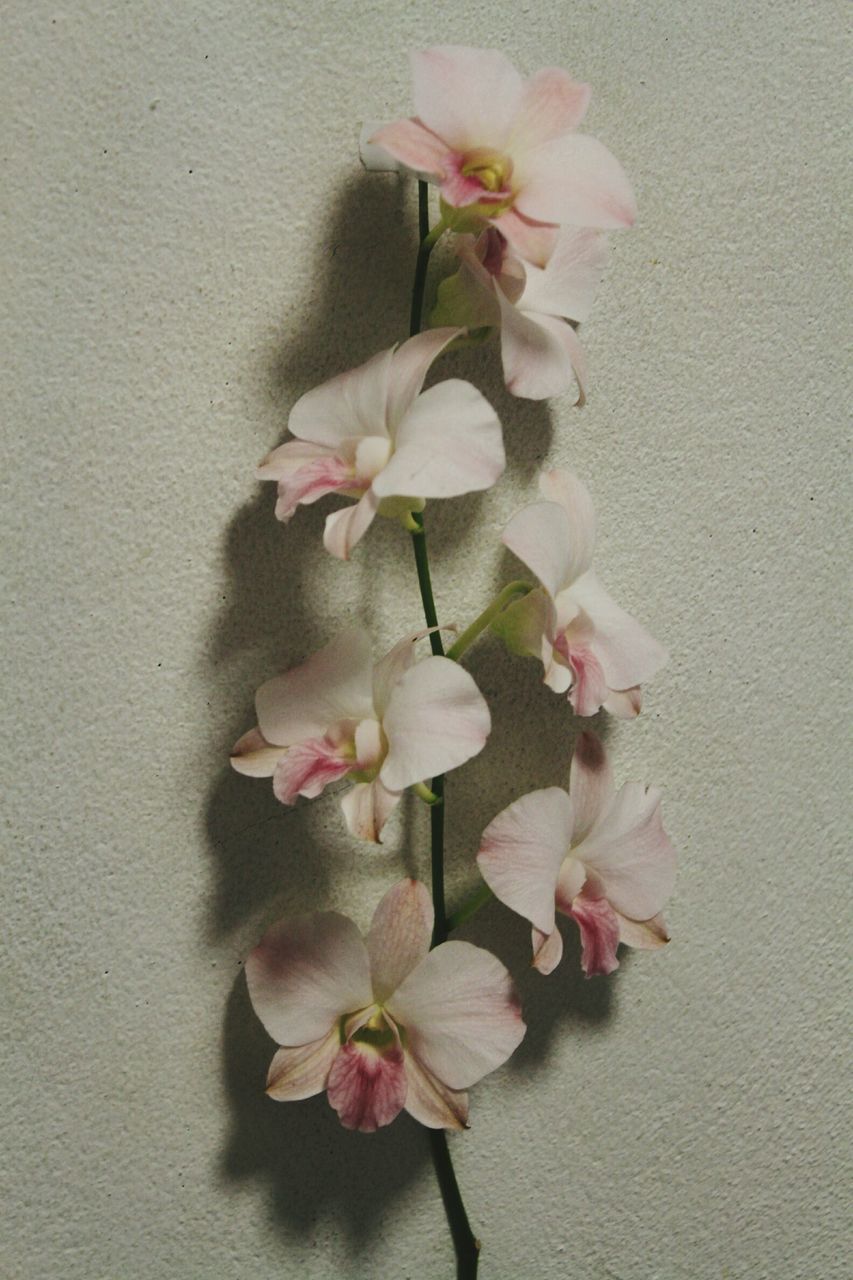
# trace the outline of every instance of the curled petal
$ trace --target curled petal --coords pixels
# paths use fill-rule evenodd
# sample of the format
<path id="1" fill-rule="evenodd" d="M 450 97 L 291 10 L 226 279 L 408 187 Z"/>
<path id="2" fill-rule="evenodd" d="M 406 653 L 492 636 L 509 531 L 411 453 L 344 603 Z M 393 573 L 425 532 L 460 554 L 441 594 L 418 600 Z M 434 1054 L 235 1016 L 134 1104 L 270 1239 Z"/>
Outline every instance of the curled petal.
<path id="1" fill-rule="evenodd" d="M 469 383 L 455 378 L 438 384 L 419 396 L 399 426 L 395 454 L 373 482 L 373 490 L 380 498 L 400 494 L 412 494 L 427 498 L 445 498 L 490 488 L 504 471 L 505 459 L 500 423 L 489 402 Z"/>
<path id="2" fill-rule="evenodd" d="M 574 899 L 570 913 L 580 928 L 582 944 L 581 966 L 588 977 L 608 974 L 618 968 L 617 950 L 620 932 L 619 917 L 606 898 L 581 895 Z"/>
<path id="3" fill-rule="evenodd" d="M 278 496 L 275 511 L 276 518 L 283 522 L 289 521 L 300 504 L 307 505 L 330 493 L 353 488 L 354 482 L 353 468 L 349 463 L 334 455 L 327 453 L 325 457 L 314 460 L 288 476 L 278 481 Z"/>
<path id="4" fill-rule="evenodd" d="M 553 787 L 530 793 L 513 802 L 492 821 L 483 833 L 477 862 L 484 880 L 503 903 L 526 918 L 544 934 L 550 934 L 555 926 L 555 891 L 561 865 L 570 851 L 573 826 L 572 806 L 569 796 L 559 788 Z"/>
<path id="5" fill-rule="evenodd" d="M 422 123 L 457 151 L 486 146 L 504 147 L 523 98 L 524 82 L 507 58 L 499 51 L 455 46 L 436 46 L 412 55 L 413 89 L 416 115 Z"/>
<path id="6" fill-rule="evenodd" d="M 230 759 L 231 766 L 239 773 L 253 777 L 268 777 L 273 775 L 285 748 L 268 743 L 258 728 L 253 728 L 241 737 L 232 749 Z"/>
<path id="7" fill-rule="evenodd" d="M 374 995 L 377 1001 L 384 1002 L 408 975 L 428 954 L 433 924 L 433 906 L 429 893 L 423 884 L 413 879 L 405 879 L 394 886 L 385 894 L 375 911 L 366 942 L 370 960 Z"/>
<path id="8" fill-rule="evenodd" d="M 566 321 L 546 315 L 533 314 L 512 305 L 498 286 L 496 290 L 501 309 L 501 356 L 506 385 L 511 394 L 535 400 L 550 398 L 565 393 L 575 380 L 579 388 L 578 404 L 585 399 L 586 373 L 586 358 L 575 332 Z"/>
<path id="9" fill-rule="evenodd" d="M 575 562 L 575 550 L 571 542 L 571 531 L 567 515 L 556 502 L 537 502 L 522 509 L 511 518 L 502 536 L 502 542 L 532 570 L 552 598 L 556 596 L 564 585 L 570 581 Z"/>
<path id="10" fill-rule="evenodd" d="M 569 542 L 572 553 L 572 561 L 568 576 L 572 582 L 586 572 L 591 566 L 595 544 L 596 530 L 595 510 L 590 493 L 575 474 L 565 469 L 556 468 L 540 474 L 538 483 L 543 498 L 559 504 L 566 513 L 569 527 Z"/>
<path id="11" fill-rule="evenodd" d="M 593 571 L 588 571 L 573 584 L 572 596 L 575 601 L 588 615 L 595 629 L 594 649 L 603 666 L 607 682 L 611 689 L 622 690 L 644 683 L 654 675 L 666 661 L 666 651 L 645 629 L 639 622 L 619 606 L 601 585 Z"/>
<path id="12" fill-rule="evenodd" d="M 625 690 L 610 690 L 607 698 L 603 704 L 604 709 L 618 718 L 627 720 L 634 719 L 640 713 L 642 706 L 642 691 L 638 685 Z"/>
<path id="13" fill-rule="evenodd" d="M 547 934 L 535 928 L 532 929 L 533 960 L 533 967 L 544 975 L 550 974 L 557 966 L 562 958 L 563 952 L 563 941 L 559 927 L 555 924 L 554 930 Z"/>
<path id="14" fill-rule="evenodd" d="M 555 648 L 565 659 L 573 674 L 573 682 L 568 694 L 569 700 L 576 715 L 583 717 L 595 715 L 600 709 L 607 697 L 609 692 L 603 668 L 592 648 L 582 644 L 576 645 L 568 642 L 564 633 L 555 640 Z"/>
<path id="15" fill-rule="evenodd" d="M 345 720 L 359 721 L 372 715 L 372 659 L 370 638 L 361 627 L 346 630 L 299 666 L 267 682 L 257 691 L 256 702 L 260 730 L 268 742 L 288 746 L 301 741 L 324 736 L 331 727 Z"/>
<path id="16" fill-rule="evenodd" d="M 250 997 L 256 1013 L 271 1036 L 279 1045 L 294 1046 L 306 1045 L 324 1038 L 342 1015 L 371 1004 L 373 999 L 367 950 L 359 932 L 352 920 L 333 912 L 299 916 L 284 920 L 273 926 L 247 958 L 245 968 Z"/>
<path id="17" fill-rule="evenodd" d="M 383 728 L 388 740 L 388 753 L 379 776 L 384 785 L 396 791 L 454 768 L 476 755 L 484 746 L 491 727 L 489 710 L 472 677 L 456 663 L 447 658 L 435 656 L 421 661 L 404 674 L 393 689 L 383 721 Z"/>
<path id="18" fill-rule="evenodd" d="M 355 784 L 341 799 L 341 805 L 348 830 L 358 838 L 379 844 L 381 832 L 389 816 L 401 798 L 401 792 L 388 790 L 377 778 L 372 782 Z"/>
<path id="19" fill-rule="evenodd" d="M 566 228 L 561 231 L 545 268 L 528 267 L 525 288 L 519 303 L 522 310 L 558 316 L 581 323 L 587 319 L 609 256 L 607 239 L 604 233 L 588 228 Z"/>
<path id="20" fill-rule="evenodd" d="M 636 949 L 653 950 L 665 946 L 669 940 L 669 933 L 663 918 L 660 914 L 645 921 L 637 921 L 628 919 L 617 912 L 619 918 L 620 942 Z"/>
<path id="21" fill-rule="evenodd" d="M 325 1090 L 329 1071 L 340 1046 L 338 1027 L 333 1027 L 325 1037 L 303 1046 L 279 1048 L 272 1061 L 267 1076 L 267 1094 L 276 1101 L 297 1101 L 313 1096 Z"/>
<path id="22" fill-rule="evenodd" d="M 351 551 L 361 538 L 373 520 L 378 510 L 379 501 L 375 493 L 369 489 L 354 506 L 350 506 L 329 515 L 326 520 L 324 532 L 324 545 L 329 552 L 341 559 L 347 560 Z"/>
<path id="23" fill-rule="evenodd" d="M 504 966 L 493 955 L 469 943 L 452 941 L 437 946 L 395 991 L 386 1006 L 393 1019 L 406 1030 L 407 1046 L 427 1070 L 453 1090 L 465 1089 L 506 1061 L 523 1037 L 525 1029 L 512 980 Z"/>
<path id="24" fill-rule="evenodd" d="M 293 804 L 298 797 L 315 798 L 320 795 L 327 785 L 343 777 L 354 768 L 355 762 L 351 755 L 342 756 L 339 745 L 325 738 L 308 740 L 289 747 L 279 760 L 273 776 L 273 788 L 276 798 L 283 804 Z"/>
<path id="25" fill-rule="evenodd" d="M 616 910 L 633 920 L 648 920 L 660 911 L 674 886 L 676 855 L 662 824 L 660 790 L 637 783 L 625 783 L 584 840 L 575 847 L 575 855 L 600 879 L 608 898 Z"/>
<path id="26" fill-rule="evenodd" d="M 594 733 L 587 731 L 580 735 L 575 745 L 570 770 L 570 795 L 575 818 L 573 838 L 576 847 L 584 840 L 600 816 L 610 807 L 614 794 L 614 784 L 611 766 L 602 742 Z"/>
<path id="27" fill-rule="evenodd" d="M 406 1056 L 406 1073 L 408 1085 L 405 1108 L 416 1120 L 427 1127 L 436 1129 L 441 1128 L 458 1131 L 467 1128 L 468 1114 L 468 1096 L 465 1091 L 453 1090 L 444 1084 L 421 1063 L 415 1054 L 409 1052 Z"/>
<path id="28" fill-rule="evenodd" d="M 402 1109 L 406 1098 L 407 1084 L 403 1053 L 398 1046 L 380 1051 L 369 1045 L 350 1041 L 341 1047 L 331 1067 L 327 1084 L 329 1102 L 337 1112 L 343 1127 L 370 1133 L 391 1122 Z"/>

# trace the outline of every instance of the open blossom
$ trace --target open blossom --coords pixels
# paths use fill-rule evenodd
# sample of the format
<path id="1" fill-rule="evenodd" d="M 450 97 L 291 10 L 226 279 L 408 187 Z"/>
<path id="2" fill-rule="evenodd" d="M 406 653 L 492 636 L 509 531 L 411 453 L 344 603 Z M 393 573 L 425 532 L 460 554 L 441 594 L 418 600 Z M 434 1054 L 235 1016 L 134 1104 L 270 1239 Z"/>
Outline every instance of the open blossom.
<path id="1" fill-rule="evenodd" d="M 374 665 L 369 635 L 357 626 L 346 631 L 298 667 L 263 684 L 256 696 L 258 724 L 236 743 L 230 760 L 235 770 L 250 776 L 272 777 L 274 793 L 282 803 L 293 804 L 299 795 L 314 798 L 333 782 L 346 777 L 355 783 L 341 801 L 347 826 L 354 835 L 374 842 L 405 788 L 453 769 L 477 754 L 485 744 L 491 726 L 488 708 L 472 677 L 453 660 L 434 655 L 415 662 L 414 643 L 418 636 L 405 638 Z"/>
<path id="2" fill-rule="evenodd" d="M 525 81 L 501 52 L 454 46 L 437 46 L 412 55 L 415 117 L 384 126 L 370 140 L 409 167 L 432 176 L 440 185 L 440 195 L 447 205 L 472 211 L 494 223 L 521 256 L 537 262 L 544 238 L 559 224 L 614 229 L 632 225 L 636 213 L 633 193 L 623 169 L 605 146 L 588 135 L 575 133 L 587 109 L 591 90 L 559 69 L 547 68 Z"/>
<path id="3" fill-rule="evenodd" d="M 433 919 L 432 901 L 422 883 L 406 879 L 389 890 L 379 904 L 366 939 L 349 918 L 333 912 L 312 914 L 283 921 L 272 928 L 245 961 L 248 986 L 254 1009 L 279 1048 L 268 1071 L 268 1095 L 279 1101 L 295 1101 L 326 1092 L 344 1127 L 369 1132 L 391 1122 L 403 1108 L 428 1128 L 462 1129 L 468 1121 L 467 1088 L 504 1063 L 523 1038 L 525 1028 L 510 975 L 493 955 L 467 942 L 449 941 L 429 951 Z"/>
<path id="4" fill-rule="evenodd" d="M 463 324 L 472 330 L 487 326 L 500 329 L 501 358 L 507 389 L 514 395 L 532 399 L 543 399 L 563 393 L 576 381 L 579 405 L 585 400 L 587 360 L 570 320 L 579 323 L 586 319 L 607 260 L 606 236 L 597 230 L 569 228 L 559 232 L 544 267 L 520 260 L 499 230 L 490 226 L 478 237 L 459 235 L 454 244 L 462 263 L 458 272 L 441 283 L 432 322 L 436 324 Z"/>
<path id="5" fill-rule="evenodd" d="M 507 807 L 484 831 L 477 861 L 485 881 L 501 901 L 532 923 L 535 968 L 547 975 L 561 960 L 563 945 L 554 909 L 576 921 L 582 938 L 582 966 L 587 975 L 606 974 L 618 967 L 616 953 L 619 942 L 647 950 L 665 945 L 669 938 L 660 912 L 673 887 L 676 855 L 662 826 L 659 789 L 628 782 L 615 792 L 611 769 L 602 744 L 591 732 L 581 734 L 570 765 L 570 795 L 556 786 L 528 794 Z"/>
<path id="6" fill-rule="evenodd" d="M 640 685 L 653 676 L 666 660 L 666 650 L 630 615 L 619 607 L 602 587 L 591 567 L 595 536 L 595 516 L 591 498 L 585 487 L 570 471 L 555 469 L 540 476 L 539 487 L 545 499 L 516 512 L 503 533 L 503 541 L 533 572 L 543 586 L 507 609 L 494 626 L 515 652 L 541 658 L 545 669 L 545 681 L 556 693 L 566 693 L 576 715 L 591 716 L 602 707 L 621 718 L 634 718 L 642 707 Z"/>
<path id="7" fill-rule="evenodd" d="M 277 518 L 287 522 L 300 504 L 308 504 L 334 491 L 358 501 L 327 517 L 323 542 L 330 552 L 345 560 L 377 514 L 398 515 L 410 510 L 422 510 L 427 498 L 447 498 L 489 488 L 503 474 L 505 459 L 500 423 L 488 401 L 469 383 L 455 378 L 421 391 L 432 361 L 461 330 L 446 327 L 421 334 L 304 394 L 290 412 L 289 429 L 296 439 L 280 445 L 260 465 L 257 476 L 278 482 Z"/>

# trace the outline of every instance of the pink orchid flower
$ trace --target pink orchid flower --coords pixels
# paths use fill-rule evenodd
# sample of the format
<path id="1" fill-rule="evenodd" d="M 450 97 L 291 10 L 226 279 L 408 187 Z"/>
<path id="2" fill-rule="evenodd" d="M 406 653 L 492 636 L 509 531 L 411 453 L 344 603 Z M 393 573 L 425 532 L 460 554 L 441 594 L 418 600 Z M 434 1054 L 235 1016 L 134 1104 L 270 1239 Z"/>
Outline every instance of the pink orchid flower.
<path id="1" fill-rule="evenodd" d="M 429 950 L 434 911 L 428 892 L 420 882 L 405 879 L 386 892 L 375 913 L 366 939 L 349 918 L 333 912 L 309 914 L 276 924 L 247 959 L 245 966 L 250 996 L 256 1013 L 279 1047 L 269 1068 L 267 1093 L 277 1101 L 297 1101 L 325 1091 L 345 1128 L 371 1132 L 391 1122 L 403 1108 L 428 1128 L 466 1128 L 468 1111 L 467 1088 L 504 1063 L 523 1038 L 525 1029 L 510 974 L 493 955 L 467 942 L 451 941 Z"/>
<path id="2" fill-rule="evenodd" d="M 298 796 L 315 798 L 332 782 L 346 777 L 355 783 L 341 801 L 347 826 L 354 835 L 375 842 L 404 789 L 455 768 L 477 754 L 486 742 L 491 726 L 489 710 L 471 675 L 450 659 L 434 655 L 415 663 L 414 642 L 423 632 L 402 640 L 374 665 L 369 635 L 356 626 L 344 632 L 301 665 L 263 684 L 255 699 L 259 725 L 240 738 L 233 748 L 230 762 L 237 771 L 252 777 L 272 777 L 274 794 L 284 804 L 294 804 Z"/>
<path id="3" fill-rule="evenodd" d="M 653 676 L 666 660 L 666 652 L 633 617 L 619 607 L 602 587 L 591 567 L 595 536 L 595 518 L 592 500 L 584 485 L 569 471 L 557 469 L 540 475 L 539 486 L 545 499 L 517 512 L 504 531 L 502 541 L 534 572 L 542 586 L 504 611 L 495 626 L 513 652 L 541 658 L 545 669 L 545 683 L 557 693 L 566 693 L 577 716 L 592 716 L 602 707 L 621 718 L 633 718 L 641 711 L 641 684 Z"/>
<path id="4" fill-rule="evenodd" d="M 662 826 L 659 789 L 628 782 L 616 794 L 611 769 L 603 746 L 595 735 L 586 731 L 578 740 L 570 767 L 570 795 L 556 786 L 535 792 L 518 799 L 494 819 L 484 833 L 477 861 L 486 883 L 501 901 L 531 922 L 535 968 L 548 975 L 562 958 L 563 945 L 554 909 L 574 919 L 581 931 L 582 966 L 587 976 L 609 973 L 618 967 L 617 946 L 621 942 L 636 948 L 654 949 L 668 942 L 668 934 L 660 912 L 674 884 L 676 854 Z"/>
<path id="5" fill-rule="evenodd" d="M 473 329 L 489 326 L 500 329 L 501 357 L 507 389 L 514 395 L 536 400 L 561 394 L 577 381 L 579 405 L 584 403 L 586 384 L 586 357 L 570 320 L 580 324 L 587 318 L 608 257 L 605 233 L 589 229 L 565 229 L 558 234 L 544 268 L 517 258 L 500 231 L 490 226 L 478 237 L 459 235 L 454 243 L 462 264 L 458 273 L 439 285 L 437 305 L 430 317 L 435 324 L 459 323 Z"/>
<path id="6" fill-rule="evenodd" d="M 299 504 L 308 504 L 333 491 L 358 500 L 355 505 L 333 513 L 326 519 L 324 544 L 331 553 L 345 560 L 377 514 L 397 516 L 411 510 L 422 510 L 427 498 L 447 498 L 489 488 L 504 471 L 505 459 L 500 422 L 488 402 L 470 383 L 450 378 L 422 392 L 423 383 L 433 359 L 462 330 L 448 327 L 423 333 L 304 394 L 290 412 L 289 429 L 296 439 L 280 445 L 261 463 L 256 476 L 278 482 L 277 518 L 289 521 Z"/>
<path id="7" fill-rule="evenodd" d="M 410 168 L 431 175 L 440 185 L 441 198 L 450 207 L 467 209 L 493 222 L 522 257 L 538 261 L 544 234 L 563 224 L 606 229 L 631 226 L 635 217 L 635 199 L 625 173 L 610 151 L 594 138 L 574 132 L 588 108 L 590 86 L 573 81 L 563 70 L 548 68 L 525 81 L 501 52 L 453 46 L 437 46 L 412 55 L 415 117 L 383 126 L 370 140 Z"/>

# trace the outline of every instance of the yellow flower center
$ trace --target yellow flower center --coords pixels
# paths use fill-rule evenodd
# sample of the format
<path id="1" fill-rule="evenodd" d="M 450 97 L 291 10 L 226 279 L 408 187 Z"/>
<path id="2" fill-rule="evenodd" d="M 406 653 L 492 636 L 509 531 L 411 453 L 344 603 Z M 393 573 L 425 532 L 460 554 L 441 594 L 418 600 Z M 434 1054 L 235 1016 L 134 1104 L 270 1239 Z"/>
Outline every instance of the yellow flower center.
<path id="1" fill-rule="evenodd" d="M 495 192 L 504 190 L 508 187 L 513 171 L 512 161 L 508 156 L 483 148 L 475 148 L 467 154 L 461 169 L 462 175 L 474 177 L 479 181 L 486 191 Z"/>

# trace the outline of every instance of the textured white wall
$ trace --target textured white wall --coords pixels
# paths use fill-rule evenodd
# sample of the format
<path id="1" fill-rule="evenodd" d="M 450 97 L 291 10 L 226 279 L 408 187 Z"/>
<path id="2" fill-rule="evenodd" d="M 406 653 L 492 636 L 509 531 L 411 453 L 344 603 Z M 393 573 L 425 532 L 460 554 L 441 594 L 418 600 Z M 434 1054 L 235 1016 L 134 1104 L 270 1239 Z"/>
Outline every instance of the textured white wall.
<path id="1" fill-rule="evenodd" d="M 492 352 L 454 359 L 492 398 L 505 422 L 510 472 L 492 494 L 430 509 L 434 568 L 442 618 L 467 620 L 508 570 L 497 536 L 544 461 L 575 466 L 600 507 L 600 570 L 616 596 L 667 642 L 672 654 L 638 722 L 609 729 L 618 774 L 663 784 L 667 824 L 682 856 L 667 953 L 629 956 L 614 979 L 584 983 L 569 962 L 547 981 L 527 969 L 526 927 L 494 906 L 469 931 L 517 969 L 532 1029 L 516 1059 L 474 1091 L 472 1131 L 452 1144 L 473 1222 L 484 1237 L 482 1280 L 567 1276 L 613 1280 L 822 1280 L 849 1275 L 840 1231 L 848 1161 L 843 1143 L 842 742 L 846 682 L 842 454 L 842 83 L 835 3 L 630 2 L 417 4 L 79 0 L 66 6 L 36 1 L 7 11 L 3 81 L 5 440 L 5 967 L 10 1015 L 3 1146 L 9 1183 L 0 1269 L 9 1280 L 108 1280 L 342 1276 L 442 1280 L 453 1272 L 445 1225 L 421 1131 L 405 1117 L 375 1137 L 343 1133 L 324 1099 L 276 1107 L 261 1092 L 271 1045 L 248 1008 L 240 962 L 271 918 L 313 906 L 343 908 L 365 925 L 378 894 L 405 869 L 426 872 L 423 815 L 411 807 L 378 854 L 345 838 L 333 796 L 289 813 L 223 763 L 261 680 L 326 640 L 341 618 L 366 620 L 388 642 L 420 618 L 406 538 L 384 521 L 349 567 L 332 562 L 319 545 L 323 511 L 304 511 L 285 532 L 251 478 L 255 461 L 283 436 L 288 408 L 302 391 L 403 335 L 414 240 L 413 190 L 393 177 L 362 174 L 355 149 L 357 121 L 409 111 L 408 49 L 441 40 L 498 46 L 527 71 L 559 64 L 595 86 L 589 128 L 617 152 L 639 189 L 641 224 L 621 239 L 585 339 L 593 371 L 586 409 L 512 401 L 501 389 Z M 489 749 L 450 785 L 452 882 L 462 888 L 482 825 L 521 790 L 564 781 L 574 726 L 531 664 L 512 662 L 487 641 L 471 660 L 496 717 Z"/>

